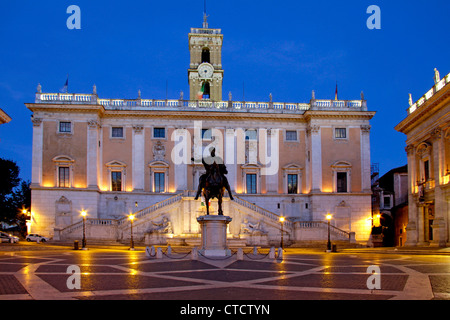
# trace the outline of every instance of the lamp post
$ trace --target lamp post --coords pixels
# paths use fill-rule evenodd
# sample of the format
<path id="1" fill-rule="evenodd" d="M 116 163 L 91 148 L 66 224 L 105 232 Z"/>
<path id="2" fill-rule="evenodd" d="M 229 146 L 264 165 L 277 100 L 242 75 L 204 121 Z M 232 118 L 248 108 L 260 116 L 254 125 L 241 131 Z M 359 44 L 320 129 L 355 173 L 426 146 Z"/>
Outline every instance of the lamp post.
<path id="1" fill-rule="evenodd" d="M 328 235 L 327 248 L 327 252 L 331 252 L 331 248 L 330 231 L 330 221 L 332 217 L 332 215 L 327 213 L 326 218 L 328 222 Z"/>
<path id="2" fill-rule="evenodd" d="M 280 246 L 283 250 L 283 227 L 285 219 L 284 217 L 280 217 L 279 220 L 281 224 L 281 242 Z"/>
<path id="3" fill-rule="evenodd" d="M 134 250 L 134 246 L 133 233 L 133 222 L 135 218 L 136 217 L 132 214 L 129 215 L 130 225 L 130 230 L 131 236 L 130 245 L 130 249 L 128 250 Z"/>
<path id="4" fill-rule="evenodd" d="M 25 217 L 26 222 L 25 222 L 27 229 L 26 233 L 29 234 L 31 230 L 31 212 L 26 209 L 23 209 L 22 212 L 23 215 L 27 217 Z"/>
<path id="5" fill-rule="evenodd" d="M 86 237 L 85 230 L 86 220 L 86 216 L 87 214 L 85 210 L 83 210 L 82 209 L 81 214 L 83 218 L 83 231 L 82 246 L 82 250 L 87 250 L 86 245 Z"/>

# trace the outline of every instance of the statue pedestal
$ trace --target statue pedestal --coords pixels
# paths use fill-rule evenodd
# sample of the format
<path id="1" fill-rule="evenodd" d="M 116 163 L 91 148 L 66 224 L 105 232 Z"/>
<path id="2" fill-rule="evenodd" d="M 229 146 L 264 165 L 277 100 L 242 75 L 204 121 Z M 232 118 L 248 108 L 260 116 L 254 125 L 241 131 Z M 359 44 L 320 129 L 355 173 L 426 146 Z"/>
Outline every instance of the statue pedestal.
<path id="1" fill-rule="evenodd" d="M 227 226 L 232 220 L 232 218 L 228 216 L 212 215 L 207 215 L 196 218 L 201 227 L 201 242 L 202 246 L 199 251 L 203 256 L 220 257 L 231 256 L 231 251 L 227 247 Z"/>

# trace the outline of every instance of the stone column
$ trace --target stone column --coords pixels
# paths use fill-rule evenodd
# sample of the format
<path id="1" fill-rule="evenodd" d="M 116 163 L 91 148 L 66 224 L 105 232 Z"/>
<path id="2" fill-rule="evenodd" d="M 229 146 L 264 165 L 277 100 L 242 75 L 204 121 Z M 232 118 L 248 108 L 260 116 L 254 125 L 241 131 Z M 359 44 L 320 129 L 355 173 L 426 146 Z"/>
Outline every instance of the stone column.
<path id="1" fill-rule="evenodd" d="M 361 190 L 364 192 L 371 192 L 371 183 L 370 160 L 370 133 L 371 125 L 362 125 L 361 128 L 361 138 L 360 136 L 361 142 Z"/>
<path id="2" fill-rule="evenodd" d="M 98 131 L 100 126 L 97 120 L 89 120 L 87 128 L 87 188 L 98 189 L 99 184 L 98 180 L 99 172 L 98 164 L 99 148 L 99 133 Z"/>
<path id="3" fill-rule="evenodd" d="M 416 182 L 416 172 L 415 149 L 413 145 L 408 145 L 405 149 L 407 153 L 408 171 L 408 224 L 406 228 L 406 235 L 407 239 L 404 246 L 416 246 L 419 238 L 418 228 L 424 228 L 418 224 L 419 210 L 420 208 L 417 207 L 417 196 L 415 196 Z"/>
<path id="4" fill-rule="evenodd" d="M 237 158 L 236 154 L 237 150 L 237 144 L 235 140 L 235 130 L 232 128 L 225 128 L 225 154 L 224 161 L 228 171 L 227 178 L 232 192 L 236 191 L 237 171 Z"/>
<path id="5" fill-rule="evenodd" d="M 434 209 L 434 218 L 432 227 L 433 233 L 433 239 L 430 244 L 431 246 L 444 247 L 446 244 L 446 228 L 445 217 L 447 214 L 447 206 L 445 196 L 445 191 L 441 189 L 441 185 L 443 182 L 443 173 L 445 172 L 444 163 L 444 145 L 442 131 L 438 128 L 432 132 L 431 137 L 433 142 L 432 153 L 432 158 L 434 170 L 433 173 L 435 182 L 434 195 L 435 204 Z"/>
<path id="6" fill-rule="evenodd" d="M 175 189 L 177 192 L 187 190 L 187 164 L 191 163 L 190 156 L 191 145 L 190 144 L 190 138 L 188 138 L 188 131 L 184 128 L 176 128 L 172 134 L 172 139 L 175 143 L 172 153 L 171 157 L 174 164 L 174 172 L 175 180 L 174 178 Z"/>
<path id="7" fill-rule="evenodd" d="M 33 132 L 32 155 L 32 179 L 31 183 L 35 186 L 42 186 L 42 173 L 43 151 L 43 126 L 41 118 L 32 118 L 33 128 Z"/>
<path id="8" fill-rule="evenodd" d="M 279 144 L 279 141 L 276 141 L 277 137 L 279 140 L 279 133 L 274 129 L 268 129 L 266 139 L 266 147 L 260 144 L 260 148 L 265 147 L 265 151 L 260 149 L 260 155 L 262 150 L 266 156 L 270 153 L 271 162 L 265 164 L 265 168 L 271 168 L 271 170 L 262 170 L 266 172 L 265 178 L 266 182 L 266 193 L 271 194 L 278 194 L 278 178 L 280 174 L 283 174 L 280 169 L 280 164 L 279 166 L 280 161 L 279 156 L 280 153 L 279 146 L 276 146 L 276 152 L 271 152 L 273 151 L 272 146 L 272 142 Z M 277 170 L 273 170 L 273 166 L 277 165 L 276 166 Z M 287 183 L 284 183 L 284 186 L 287 186 Z M 274 139 L 274 141 L 271 140 Z M 276 173 L 273 172 L 276 171 Z"/>
<path id="9" fill-rule="evenodd" d="M 322 166 L 321 143 L 321 133 L 320 126 L 316 125 L 309 125 L 308 129 L 311 139 L 311 147 L 310 145 L 311 153 L 311 192 L 321 192 L 322 188 Z"/>
<path id="10" fill-rule="evenodd" d="M 133 125 L 132 150 L 132 185 L 133 191 L 144 191 L 145 165 L 144 155 L 145 147 L 144 129 L 143 125 Z"/>

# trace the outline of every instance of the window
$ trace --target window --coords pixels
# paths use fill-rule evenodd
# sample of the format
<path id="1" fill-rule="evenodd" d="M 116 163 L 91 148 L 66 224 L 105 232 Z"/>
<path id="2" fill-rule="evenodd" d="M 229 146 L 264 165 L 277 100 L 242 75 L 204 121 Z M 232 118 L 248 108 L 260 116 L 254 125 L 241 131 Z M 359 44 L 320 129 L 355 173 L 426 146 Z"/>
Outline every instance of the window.
<path id="1" fill-rule="evenodd" d="M 288 194 L 297 194 L 298 186 L 298 175 L 296 174 L 288 174 Z"/>
<path id="2" fill-rule="evenodd" d="M 124 134 L 123 127 L 112 127 L 111 132 L 111 137 L 114 138 L 123 138 L 124 136 Z"/>
<path id="3" fill-rule="evenodd" d="M 165 128 L 154 128 L 153 131 L 153 138 L 165 138 Z"/>
<path id="4" fill-rule="evenodd" d="M 60 122 L 59 125 L 59 132 L 62 133 L 71 133 L 71 122 Z"/>
<path id="5" fill-rule="evenodd" d="M 122 172 L 120 171 L 112 171 L 111 174 L 111 190 L 114 191 L 122 191 Z"/>
<path id="6" fill-rule="evenodd" d="M 165 192 L 165 173 L 161 172 L 155 172 L 154 175 L 154 192 L 156 192 L 160 193 Z"/>
<path id="7" fill-rule="evenodd" d="M 425 181 L 428 181 L 430 178 L 430 171 L 429 160 L 425 160 L 424 163 L 424 175 Z"/>
<path id="8" fill-rule="evenodd" d="M 169 173 L 169 163 L 164 160 L 153 160 L 149 165 L 150 176 L 149 183 L 150 181 L 149 192 L 162 193 L 169 191 L 169 179 L 168 181 Z"/>
<path id="9" fill-rule="evenodd" d="M 338 172 L 336 173 L 337 181 L 336 180 L 337 191 L 338 193 L 342 193 L 347 192 L 347 173 L 345 172 Z"/>
<path id="10" fill-rule="evenodd" d="M 53 158 L 52 161 L 54 162 L 55 168 L 54 174 L 55 178 L 54 186 L 62 188 L 69 188 L 73 187 L 73 167 L 75 160 L 70 157 L 66 155 L 60 155 Z"/>
<path id="11" fill-rule="evenodd" d="M 284 140 L 289 141 L 297 141 L 297 131 L 293 130 L 292 131 L 288 130 L 290 131 L 286 131 L 286 139 Z"/>
<path id="12" fill-rule="evenodd" d="M 247 174 L 246 177 L 246 190 L 248 194 L 256 194 L 257 192 L 256 178 L 256 174 Z"/>
<path id="13" fill-rule="evenodd" d="M 202 63 L 207 62 L 205 63 L 210 63 L 210 52 L 208 48 L 204 48 L 202 51 L 202 55 L 201 57 Z"/>
<path id="14" fill-rule="evenodd" d="M 63 188 L 69 188 L 70 186 L 70 168 L 68 167 L 64 167 L 60 166 L 59 168 L 58 166 L 58 187 Z"/>
<path id="15" fill-rule="evenodd" d="M 346 129 L 347 128 L 335 128 L 335 138 L 338 139 L 345 139 L 347 138 Z"/>
<path id="16" fill-rule="evenodd" d="M 386 208 L 390 208 L 391 206 L 390 200 L 391 200 L 390 196 L 384 196 L 384 207 Z"/>
<path id="17" fill-rule="evenodd" d="M 210 86 L 209 82 L 206 82 L 204 86 L 203 99 L 210 99 Z"/>
<path id="18" fill-rule="evenodd" d="M 202 140 L 211 140 L 212 138 L 212 130 L 210 129 L 202 129 Z"/>

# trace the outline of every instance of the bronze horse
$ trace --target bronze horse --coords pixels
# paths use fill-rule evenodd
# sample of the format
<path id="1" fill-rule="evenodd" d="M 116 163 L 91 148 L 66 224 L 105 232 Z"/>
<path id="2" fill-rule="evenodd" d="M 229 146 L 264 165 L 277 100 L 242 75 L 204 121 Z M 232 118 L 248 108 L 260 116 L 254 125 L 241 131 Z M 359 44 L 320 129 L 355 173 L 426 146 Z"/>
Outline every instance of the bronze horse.
<path id="1" fill-rule="evenodd" d="M 222 200 L 225 189 L 224 180 L 222 175 L 220 171 L 219 165 L 215 162 L 211 165 L 205 180 L 205 184 L 202 193 L 204 197 L 207 211 L 207 215 L 209 215 L 209 200 L 214 198 L 218 198 L 218 215 L 223 215 L 222 204 Z"/>

